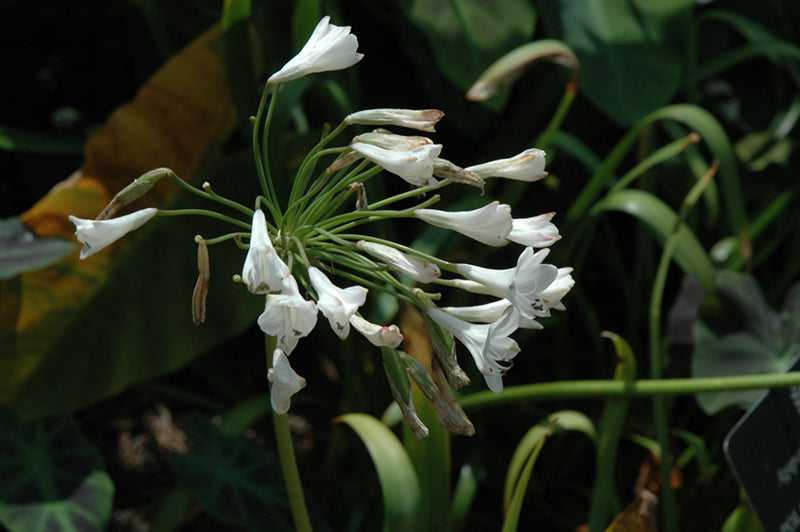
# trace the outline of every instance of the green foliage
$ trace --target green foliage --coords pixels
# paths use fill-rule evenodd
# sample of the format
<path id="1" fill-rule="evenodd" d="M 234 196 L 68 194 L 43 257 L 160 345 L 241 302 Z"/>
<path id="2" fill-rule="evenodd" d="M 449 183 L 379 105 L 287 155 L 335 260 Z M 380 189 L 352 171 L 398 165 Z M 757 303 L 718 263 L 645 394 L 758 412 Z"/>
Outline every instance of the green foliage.
<path id="1" fill-rule="evenodd" d="M 0 416 L 0 476 L 3 480 L 0 490 L 0 522 L 11 532 L 42 532 L 52 530 L 71 532 L 104 530 L 111 513 L 114 488 L 112 480 L 102 468 L 102 460 L 94 447 L 83 438 L 77 425 L 71 417 L 67 416 L 20 423 L 7 413 Z"/>
<path id="2" fill-rule="evenodd" d="M 770 308 L 756 280 L 750 275 L 732 272 L 720 271 L 714 297 L 710 298 L 701 309 L 699 319 L 694 323 L 695 349 L 692 367 L 692 376 L 699 377 L 772 373 L 786 371 L 800 351 L 800 284 L 796 284 L 788 290 L 782 309 L 778 312 Z M 710 415 L 732 405 L 748 408 L 761 394 L 759 390 L 697 395 L 698 404 Z"/>
<path id="3" fill-rule="evenodd" d="M 192 449 L 190 453 L 169 455 L 168 461 L 180 484 L 212 516 L 221 522 L 234 524 L 248 530 L 263 530 L 265 523 L 269 523 L 273 530 L 291 530 L 290 521 L 279 464 L 273 454 L 239 436 L 225 435 L 200 414 L 192 414 L 184 419 L 183 426 Z"/>

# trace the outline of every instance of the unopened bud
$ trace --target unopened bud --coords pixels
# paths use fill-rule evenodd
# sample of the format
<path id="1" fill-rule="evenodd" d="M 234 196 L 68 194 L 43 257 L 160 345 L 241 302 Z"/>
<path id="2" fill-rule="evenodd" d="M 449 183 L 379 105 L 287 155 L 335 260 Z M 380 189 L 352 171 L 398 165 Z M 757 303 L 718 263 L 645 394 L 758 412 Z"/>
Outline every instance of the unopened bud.
<path id="1" fill-rule="evenodd" d="M 434 321 L 425 312 L 423 316 L 432 346 L 437 359 L 443 370 L 443 372 L 451 386 L 456 390 L 470 383 L 470 379 L 458 363 L 456 355 L 456 345 L 455 340 L 452 334 L 445 330 Z"/>
<path id="2" fill-rule="evenodd" d="M 163 177 L 174 173 L 169 168 L 159 168 L 150 171 L 137 178 L 131 183 L 117 193 L 103 210 L 94 220 L 103 220 L 111 218 L 119 209 L 129 204 L 138 199 L 146 193 Z"/>
<path id="3" fill-rule="evenodd" d="M 330 175 L 340 170 L 349 166 L 364 157 L 361 154 L 355 151 L 349 151 L 335 160 L 326 170 L 326 174 Z"/>
<path id="4" fill-rule="evenodd" d="M 198 326 L 204 322 L 206 317 L 206 301 L 210 278 L 210 262 L 208 250 L 205 240 L 199 235 L 194 238 L 198 245 L 197 261 L 198 263 L 198 278 L 193 292 L 192 301 L 192 314 L 194 326 Z"/>
<path id="5" fill-rule="evenodd" d="M 420 110 L 394 109 L 369 109 L 356 112 L 349 115 L 344 119 L 347 124 L 376 125 L 392 125 L 411 128 L 429 132 L 434 132 L 436 123 L 444 116 L 443 112 L 434 109 Z"/>
<path id="6" fill-rule="evenodd" d="M 470 171 L 460 167 L 447 160 L 435 157 L 433 174 L 434 176 L 465 184 L 479 188 L 483 191 L 484 181 L 482 177 Z"/>
<path id="7" fill-rule="evenodd" d="M 366 190 L 363 183 L 353 183 L 349 185 L 348 184 L 348 188 L 356 191 L 357 195 L 356 205 L 356 209 L 360 210 L 366 208 L 369 204 L 367 196 Z"/>

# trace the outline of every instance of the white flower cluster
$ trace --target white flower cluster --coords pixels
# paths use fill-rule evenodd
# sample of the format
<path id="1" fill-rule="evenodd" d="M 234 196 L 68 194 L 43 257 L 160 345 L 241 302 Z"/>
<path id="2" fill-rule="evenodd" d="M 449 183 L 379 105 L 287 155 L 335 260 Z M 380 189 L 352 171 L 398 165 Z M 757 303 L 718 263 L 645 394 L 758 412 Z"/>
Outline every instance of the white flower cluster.
<path id="1" fill-rule="evenodd" d="M 346 340 L 352 327 L 375 345 L 394 350 L 404 339 L 397 325 L 372 324 L 357 313 L 371 289 L 387 292 L 418 307 L 426 316 L 439 361 L 437 371 L 455 386 L 464 384 L 463 372 L 451 357 L 454 337 L 466 347 L 491 391 L 498 392 L 503 388 L 502 377 L 521 348 L 510 336 L 517 328 L 542 328 L 538 320 L 564 308 L 561 300 L 574 284 L 569 269 L 545 263 L 548 247 L 561 238 L 550 213 L 523 219 L 513 219 L 510 206 L 494 201 L 472 211 L 452 212 L 428 208 L 439 200 L 438 194 L 404 210 L 392 210 L 392 204 L 410 201 L 458 182 L 483 189 L 484 180 L 497 177 L 531 182 L 544 178 L 545 152 L 532 148 L 510 158 L 462 168 L 440 157 L 443 146 L 423 136 L 398 135 L 381 128 L 359 135 L 344 146 L 332 149 L 327 145 L 349 126 L 402 127 L 431 132 L 444 113 L 434 110 L 374 109 L 351 113 L 310 152 L 298 171 L 285 210 L 271 186 L 266 186 L 253 211 L 241 205 L 239 210 L 251 214 L 248 249 L 240 279 L 250 292 L 266 297 L 264 312 L 256 319 L 263 332 L 278 341 L 269 373 L 273 409 L 280 414 L 288 411 L 291 396 L 306 385 L 290 366 L 288 357 L 316 325 L 320 310 L 337 336 Z M 415 218 L 441 228 L 452 230 L 488 246 L 502 246 L 512 242 L 525 246 L 514 268 L 499 270 L 448 262 L 387 240 L 353 232 L 359 225 L 391 218 Z M 311 73 L 347 68 L 360 60 L 355 36 L 346 28 L 333 26 L 325 16 L 299 54 L 269 78 L 262 107 L 269 92 L 274 106 L 278 85 Z M 114 219 L 89 221 L 70 217 L 84 246 L 81 258 L 91 255 L 158 214 L 153 208 Z M 470 307 L 437 307 L 432 301 L 440 297 L 406 285 L 391 272 L 398 272 L 418 283 L 456 288 L 497 298 L 491 303 Z M 364 184 L 384 169 L 400 177 L 415 188 L 369 205 Z M 338 155 L 324 171 L 314 173 L 318 160 L 330 154 Z M 333 283 L 325 272 L 357 283 L 344 289 Z M 235 236 L 204 240 L 202 245 L 220 243 Z M 359 194 L 354 209 L 344 207 L 353 194 Z M 204 184 L 204 197 L 219 200 Z M 257 169 L 269 165 L 267 160 L 257 160 Z M 264 183 L 268 183 L 269 173 L 263 173 Z M 266 157 L 264 148 L 255 157 Z"/>

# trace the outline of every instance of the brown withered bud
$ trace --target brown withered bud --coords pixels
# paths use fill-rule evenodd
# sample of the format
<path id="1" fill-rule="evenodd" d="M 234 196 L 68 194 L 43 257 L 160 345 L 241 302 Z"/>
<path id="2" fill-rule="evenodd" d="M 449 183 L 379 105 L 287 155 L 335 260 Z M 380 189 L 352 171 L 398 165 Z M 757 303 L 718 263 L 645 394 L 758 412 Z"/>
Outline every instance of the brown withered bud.
<path id="1" fill-rule="evenodd" d="M 349 166 L 364 157 L 356 151 L 349 151 L 335 160 L 326 170 L 326 174 L 330 175 L 340 170 Z"/>
<path id="2" fill-rule="evenodd" d="M 470 171 L 460 167 L 445 159 L 434 158 L 434 166 L 433 175 L 445 179 L 479 188 L 483 191 L 484 185 L 484 181 L 482 177 Z"/>
<path id="3" fill-rule="evenodd" d="M 194 325 L 198 326 L 204 322 L 206 317 L 206 301 L 210 278 L 210 260 L 207 246 L 202 236 L 196 235 L 195 240 L 198 245 L 198 252 L 197 256 L 198 266 L 198 278 L 192 296 L 192 316 Z"/>
<path id="4" fill-rule="evenodd" d="M 367 196 L 366 190 L 363 183 L 353 183 L 349 185 L 348 184 L 348 188 L 356 191 L 357 195 L 356 205 L 356 209 L 360 210 L 366 208 L 369 204 Z"/>

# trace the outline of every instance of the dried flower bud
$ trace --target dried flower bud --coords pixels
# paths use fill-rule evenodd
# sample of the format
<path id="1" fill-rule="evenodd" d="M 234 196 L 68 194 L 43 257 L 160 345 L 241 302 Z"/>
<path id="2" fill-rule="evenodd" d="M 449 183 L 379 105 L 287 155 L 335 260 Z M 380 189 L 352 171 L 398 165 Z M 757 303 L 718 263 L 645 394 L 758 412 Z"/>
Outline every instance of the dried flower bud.
<path id="1" fill-rule="evenodd" d="M 206 317 L 206 301 L 210 278 L 210 260 L 207 246 L 202 236 L 198 235 L 194 238 L 198 245 L 197 259 L 198 265 L 198 278 L 193 292 L 192 301 L 192 316 L 194 325 L 198 326 L 204 322 Z"/>

